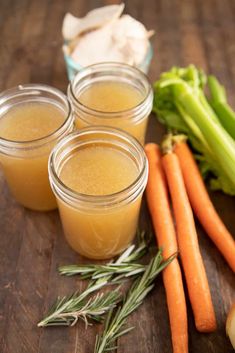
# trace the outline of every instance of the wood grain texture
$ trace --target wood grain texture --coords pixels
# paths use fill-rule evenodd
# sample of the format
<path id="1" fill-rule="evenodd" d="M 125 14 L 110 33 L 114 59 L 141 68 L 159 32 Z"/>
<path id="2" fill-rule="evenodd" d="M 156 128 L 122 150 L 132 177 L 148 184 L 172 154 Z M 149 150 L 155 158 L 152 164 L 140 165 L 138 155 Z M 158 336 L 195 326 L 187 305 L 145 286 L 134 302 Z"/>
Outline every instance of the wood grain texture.
<path id="1" fill-rule="evenodd" d="M 0 170 L 0 353 L 92 353 L 96 333 L 102 330 L 100 324 L 86 330 L 82 322 L 73 328 L 58 328 L 40 329 L 35 325 L 48 309 L 57 295 L 64 295 L 83 288 L 84 284 L 74 278 L 59 277 L 57 270 L 58 265 L 77 262 L 87 262 L 71 250 L 65 241 L 57 212 L 39 213 L 26 210 L 17 204 L 10 194 Z M 167 70 L 174 65 L 185 65 L 193 63 L 218 76 L 227 87 L 231 103 L 235 106 L 235 69 L 234 60 L 235 0 L 126 0 L 126 11 L 144 23 L 148 28 L 156 31 L 153 41 L 154 55 L 149 74 L 151 81 L 156 80 L 162 71 Z M 39 82 L 54 85 L 65 92 L 68 84 L 62 53 L 61 22 L 66 11 L 81 16 L 91 9 L 106 4 L 116 3 L 115 0 L 100 1 L 93 0 L 0 0 L 0 91 L 20 83 Z M 232 347 L 226 337 L 224 328 L 227 311 L 235 298 L 235 283 L 234 276 L 217 250 L 197 223 L 200 244 L 210 285 L 218 323 L 218 331 L 213 334 L 200 334 L 196 332 L 190 306 L 188 301 L 190 353 L 233 353 Z M 156 282 L 156 287 L 148 297 L 141 308 L 129 318 L 128 323 L 137 327 L 131 333 L 119 340 L 117 353 L 168 353 L 172 352 L 166 301 L 162 281 L 160 276 Z M 234 220 L 235 208 L 234 198 L 226 196 L 219 192 L 210 194 L 219 213 L 232 233 L 235 234 L 235 224 Z M 151 116 L 146 140 L 159 142 L 164 132 L 164 128 L 156 122 L 156 118 Z M 144 201 L 141 214 L 141 224 L 148 229 L 152 226 Z"/>

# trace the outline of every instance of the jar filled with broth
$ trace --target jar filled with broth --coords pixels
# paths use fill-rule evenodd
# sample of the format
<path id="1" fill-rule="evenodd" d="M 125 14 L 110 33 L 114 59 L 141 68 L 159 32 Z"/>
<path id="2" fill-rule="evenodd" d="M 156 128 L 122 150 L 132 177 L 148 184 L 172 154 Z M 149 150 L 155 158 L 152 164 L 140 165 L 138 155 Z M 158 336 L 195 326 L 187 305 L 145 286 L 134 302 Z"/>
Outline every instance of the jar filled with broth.
<path id="1" fill-rule="evenodd" d="M 151 85 L 146 75 L 137 69 L 128 65 L 116 63 L 102 63 L 87 67 L 78 73 L 68 87 L 68 96 L 75 113 L 75 122 L 78 129 L 88 126 L 93 126 L 102 125 L 120 128 L 126 131 L 139 140 L 140 143 L 144 143 L 148 117 L 152 109 L 153 94 Z"/>
<path id="2" fill-rule="evenodd" d="M 130 244 L 135 236 L 142 196 L 147 182 L 148 170 L 148 164 L 143 148 L 137 140 L 128 134 L 120 130 L 104 127 L 89 127 L 73 133 L 63 138 L 54 148 L 49 160 L 49 171 L 51 186 L 56 196 L 66 239 L 73 249 L 82 255 L 94 259 L 107 259 L 120 253 Z"/>
<path id="3" fill-rule="evenodd" d="M 49 154 L 58 140 L 73 130 L 74 122 L 70 104 L 66 96 L 58 90 L 50 86 L 38 84 L 29 84 L 16 87 L 3 92 L 0 96 L 0 162 L 9 187 L 13 195 L 19 203 L 26 207 L 34 210 L 45 211 L 53 209 L 57 207 L 56 201 L 50 187 L 47 167 Z"/>

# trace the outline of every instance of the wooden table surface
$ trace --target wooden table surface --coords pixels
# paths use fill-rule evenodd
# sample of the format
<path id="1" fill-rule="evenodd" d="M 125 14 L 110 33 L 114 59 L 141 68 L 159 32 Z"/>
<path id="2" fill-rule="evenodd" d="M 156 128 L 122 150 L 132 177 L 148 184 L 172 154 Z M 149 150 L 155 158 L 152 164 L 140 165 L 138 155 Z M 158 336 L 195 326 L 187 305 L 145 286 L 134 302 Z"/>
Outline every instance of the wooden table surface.
<path id="1" fill-rule="evenodd" d="M 46 213 L 38 213 L 27 210 L 17 204 L 10 194 L 3 176 L 0 171 L 0 353 L 92 353 L 96 333 L 101 330 L 102 326 L 95 326 L 86 330 L 80 321 L 75 328 L 58 328 L 40 329 L 35 325 L 43 316 L 57 295 L 67 294 L 83 286 L 77 279 L 60 277 L 57 272 L 58 265 L 84 261 L 68 247 L 64 239 L 57 211 Z M 231 103 L 235 106 L 234 94 L 235 90 L 235 44 L 234 40 L 235 26 L 235 0 L 131 0 L 126 2 L 126 11 L 150 28 L 157 32 L 153 39 L 154 55 L 149 75 L 152 81 L 158 78 L 160 73 L 174 65 L 184 65 L 193 63 L 218 76 L 227 87 Z M 50 84 L 65 91 L 68 83 L 61 48 L 61 25 L 64 14 L 68 11 L 76 15 L 84 15 L 87 10 L 116 1 L 56 0 L 0 0 L 0 91 L 21 83 L 33 82 Z M 197 225 L 201 249 L 207 272 L 218 323 L 218 331 L 212 334 L 199 334 L 195 329 L 190 306 L 188 301 L 189 329 L 189 352 L 194 353 L 232 353 L 233 349 L 225 335 L 225 318 L 231 304 L 235 299 L 235 285 L 234 276 L 217 250 L 198 224 Z M 168 316 L 162 279 L 158 277 L 155 288 L 138 311 L 131 316 L 128 323 L 137 327 L 134 331 L 119 340 L 117 353 L 172 353 Z M 211 195 L 217 209 L 231 232 L 235 235 L 235 199 L 218 192 Z M 147 140 L 160 141 L 164 129 L 156 122 L 156 117 L 151 117 Z M 145 226 L 149 228 L 150 220 L 144 207 L 141 217 Z"/>

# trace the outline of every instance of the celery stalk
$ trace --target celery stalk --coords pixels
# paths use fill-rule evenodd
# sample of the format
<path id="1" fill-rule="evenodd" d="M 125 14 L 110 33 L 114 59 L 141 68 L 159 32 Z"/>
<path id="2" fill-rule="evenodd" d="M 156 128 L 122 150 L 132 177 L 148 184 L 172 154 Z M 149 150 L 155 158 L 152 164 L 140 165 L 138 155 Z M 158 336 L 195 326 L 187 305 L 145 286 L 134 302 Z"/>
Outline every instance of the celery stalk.
<path id="1" fill-rule="evenodd" d="M 160 80 L 155 83 L 154 88 L 155 92 L 154 103 L 154 111 L 158 116 L 160 121 L 165 123 L 171 129 L 175 129 L 179 132 L 186 133 L 193 146 L 199 153 L 197 156 L 200 161 L 203 171 L 211 171 L 214 176 L 211 180 L 212 188 L 221 189 L 228 194 L 235 195 L 235 142 L 230 135 L 222 125 L 214 110 L 210 106 L 204 94 L 203 89 L 206 82 L 206 76 L 194 66 L 191 65 L 187 68 L 179 68 L 175 67 L 168 72 L 161 75 Z"/>
<path id="2" fill-rule="evenodd" d="M 181 105 L 176 103 L 176 105 L 183 119 L 188 126 L 193 132 L 196 138 L 199 140 L 206 150 L 208 154 L 213 155 L 209 145 L 208 144 L 201 131 L 197 125 L 194 121 L 186 112 Z"/>
<path id="3" fill-rule="evenodd" d="M 208 79 L 208 84 L 211 96 L 211 104 L 223 126 L 233 139 L 235 139 L 235 113 L 232 109 L 227 102 L 227 98 L 226 96 L 225 89 L 218 81 L 214 76 L 209 76 Z"/>
<path id="4" fill-rule="evenodd" d="M 174 90 L 175 96 L 177 101 L 181 103 L 182 107 L 187 111 L 199 128 L 204 137 L 207 141 L 216 156 L 221 168 L 227 176 L 230 181 L 235 189 L 235 146 L 231 140 L 229 135 L 225 129 L 214 121 L 197 98 L 187 89 L 186 91 L 184 85 L 175 85 Z"/>
<path id="5" fill-rule="evenodd" d="M 200 101 L 203 105 L 204 107 L 207 111 L 210 116 L 214 121 L 218 123 L 219 121 L 218 117 L 217 116 L 212 108 L 208 102 L 203 92 L 204 91 L 200 91 L 199 96 Z"/>

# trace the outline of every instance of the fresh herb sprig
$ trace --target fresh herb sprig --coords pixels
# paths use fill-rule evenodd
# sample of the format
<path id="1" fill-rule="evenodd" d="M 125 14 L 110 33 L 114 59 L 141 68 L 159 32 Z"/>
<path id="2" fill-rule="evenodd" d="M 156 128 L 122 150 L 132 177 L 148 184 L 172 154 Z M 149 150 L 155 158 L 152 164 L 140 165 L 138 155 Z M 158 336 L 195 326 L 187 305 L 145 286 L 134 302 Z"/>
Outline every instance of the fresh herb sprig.
<path id="1" fill-rule="evenodd" d="M 116 313 L 113 313 L 113 310 L 109 312 L 105 325 L 104 331 L 101 336 L 97 336 L 94 353 L 102 353 L 116 348 L 116 340 L 121 336 L 127 333 L 133 329 L 133 327 L 125 327 L 126 321 L 128 316 L 141 305 L 144 299 L 154 286 L 153 282 L 157 275 L 172 261 L 175 256 L 170 257 L 167 261 L 163 261 L 162 255 L 162 251 L 160 249 L 156 256 L 152 259 L 147 267 L 141 277 L 137 278 L 131 287 L 126 296 L 124 300 L 122 305 L 117 309 Z"/>
<path id="2" fill-rule="evenodd" d="M 131 277 L 140 273 L 145 270 L 145 266 L 134 262 L 140 259 L 147 251 L 148 247 L 144 232 L 142 232 L 140 236 L 140 242 L 138 246 L 132 245 L 114 262 L 110 262 L 105 265 L 96 264 L 86 265 L 71 265 L 63 266 L 59 267 L 60 274 L 68 276 L 79 275 L 81 279 L 91 279 L 96 280 L 101 278 L 106 279 L 114 284 L 119 282 L 124 277 Z"/>
<path id="3" fill-rule="evenodd" d="M 125 277 L 131 277 L 138 274 L 143 272 L 145 269 L 145 265 L 141 264 L 133 263 L 127 264 L 129 263 L 123 263 L 119 264 L 113 263 L 105 265 L 87 265 L 82 266 L 74 265 L 65 266 L 60 268 L 59 272 L 67 276 L 71 276 L 81 274 L 81 279 L 86 279 L 90 278 L 95 279 L 106 277 L 111 275 L 116 277 L 112 278 L 110 283 L 114 284 L 118 282 Z"/>
<path id="4" fill-rule="evenodd" d="M 78 319 L 83 319 L 87 327 L 89 319 L 99 322 L 102 320 L 104 314 L 108 311 L 113 309 L 121 298 L 120 292 L 116 288 L 116 290 L 106 293 L 97 294 L 95 297 L 92 297 L 87 300 L 82 299 L 82 295 L 75 293 L 69 297 L 65 297 L 58 299 L 49 312 L 47 317 L 41 321 L 38 325 L 39 327 L 48 326 L 73 326 L 77 323 Z"/>
<path id="5" fill-rule="evenodd" d="M 118 284 L 123 276 L 128 276 L 128 277 L 136 275 L 145 269 L 145 266 L 140 264 L 133 264 L 132 262 L 141 258 L 147 251 L 147 243 L 144 233 L 141 233 L 140 238 L 140 242 L 138 246 L 132 245 L 122 254 L 119 257 L 115 262 L 109 263 L 109 267 L 112 263 L 113 268 L 106 269 L 102 269 L 102 265 L 78 266 L 84 270 L 80 271 L 82 279 L 91 278 L 88 287 L 81 293 L 76 292 L 69 296 L 58 299 L 49 311 L 46 317 L 38 323 L 38 327 L 64 325 L 68 326 L 75 325 L 78 319 L 83 319 L 87 324 L 89 319 L 100 321 L 103 319 L 103 315 L 114 307 L 120 299 L 120 296 L 117 290 L 104 294 L 97 294 L 96 296 L 90 297 L 91 294 L 108 284 Z M 131 265 L 133 265 L 132 272 L 128 273 Z M 121 267 L 122 272 L 118 271 Z"/>

